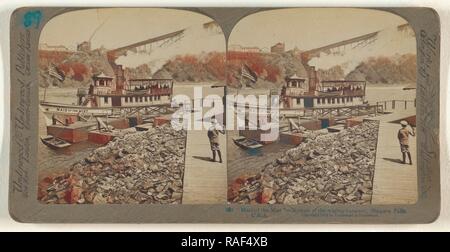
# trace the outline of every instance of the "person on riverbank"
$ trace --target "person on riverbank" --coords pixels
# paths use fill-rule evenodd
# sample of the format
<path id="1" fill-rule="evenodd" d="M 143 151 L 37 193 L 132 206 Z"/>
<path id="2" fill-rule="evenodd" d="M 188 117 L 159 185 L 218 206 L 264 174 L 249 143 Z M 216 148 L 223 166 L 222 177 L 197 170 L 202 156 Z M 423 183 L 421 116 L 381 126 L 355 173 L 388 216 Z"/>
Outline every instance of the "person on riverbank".
<path id="1" fill-rule="evenodd" d="M 406 156 L 407 154 L 409 160 L 409 164 L 412 165 L 411 152 L 410 154 L 409 147 L 409 136 L 415 136 L 415 132 L 414 128 L 411 127 L 411 131 L 407 128 L 408 124 L 408 122 L 403 120 L 399 123 L 401 124 L 401 129 L 399 129 L 398 133 L 398 137 L 402 154 L 402 163 L 406 165 Z"/>
<path id="2" fill-rule="evenodd" d="M 225 133 L 223 129 L 221 126 L 213 116 L 211 119 L 211 125 L 209 129 L 207 134 L 210 142 L 210 145 L 213 157 L 212 156 L 212 161 L 216 163 L 216 151 L 219 158 L 219 162 L 222 163 L 222 157 L 220 149 L 219 138 L 219 133 L 224 134 Z"/>

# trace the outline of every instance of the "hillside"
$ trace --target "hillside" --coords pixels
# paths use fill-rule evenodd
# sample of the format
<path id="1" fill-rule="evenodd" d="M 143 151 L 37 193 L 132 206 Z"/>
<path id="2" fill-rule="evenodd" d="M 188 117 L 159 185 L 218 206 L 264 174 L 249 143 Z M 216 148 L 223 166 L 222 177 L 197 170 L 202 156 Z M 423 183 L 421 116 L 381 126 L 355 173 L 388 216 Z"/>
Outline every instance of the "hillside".
<path id="1" fill-rule="evenodd" d="M 94 74 L 98 74 L 102 72 L 112 77 L 114 73 L 106 58 L 106 54 L 98 50 L 89 52 L 83 52 L 79 51 L 66 54 L 62 57 L 59 52 L 45 51 L 47 52 L 40 51 L 39 54 L 40 58 L 39 67 L 40 70 L 39 83 L 41 87 L 51 86 L 68 87 L 76 87 L 89 85 L 91 78 Z M 50 76 L 48 72 L 48 68 L 51 63 L 65 76 L 64 81 L 60 81 Z"/>
<path id="2" fill-rule="evenodd" d="M 369 83 L 395 84 L 414 83 L 416 82 L 416 55 L 412 54 L 407 54 L 395 57 L 372 57 L 365 61 L 360 63 L 357 67 L 346 76 L 346 79 L 366 80 Z"/>
<path id="3" fill-rule="evenodd" d="M 284 82 L 284 78 L 294 74 L 306 76 L 306 70 L 295 53 L 289 52 L 282 54 L 258 53 L 247 53 L 231 51 L 227 54 L 228 59 L 225 61 L 225 54 L 216 52 L 205 53 L 198 55 L 192 55 L 190 54 L 177 56 L 170 60 L 154 73 L 154 78 L 172 78 L 179 82 L 198 82 L 227 81 L 230 86 L 235 86 L 239 85 L 242 65 L 246 65 L 258 76 L 258 80 L 254 85 L 258 87 L 278 86 Z"/>
<path id="4" fill-rule="evenodd" d="M 39 63 L 39 83 L 41 87 L 55 86 L 60 87 L 80 87 L 87 86 L 90 84 L 92 76 L 98 74 L 103 73 L 109 76 L 114 76 L 113 70 L 107 60 L 106 52 L 101 50 L 95 50 L 90 52 L 80 52 L 82 51 L 73 52 L 39 51 L 40 60 Z M 147 64 L 143 64 L 136 67 L 124 67 L 124 73 L 127 78 L 146 78 L 151 76 L 151 69 Z M 53 64 L 65 77 L 63 81 L 61 81 L 51 77 L 48 72 L 49 64 Z"/>
<path id="5" fill-rule="evenodd" d="M 171 59 L 160 68 L 153 76 L 155 78 L 172 78 L 178 82 L 196 82 L 225 81 L 226 77 L 225 53 L 211 52 L 209 53 L 204 53 L 197 55 L 185 54 L 187 55 L 179 55 Z"/>
<path id="6" fill-rule="evenodd" d="M 281 54 L 263 53 L 247 53 L 231 51 L 227 54 L 228 76 L 228 84 L 231 86 L 235 86 L 239 85 L 242 65 L 247 65 L 258 77 L 257 82 L 251 85 L 259 88 L 266 87 L 278 86 L 283 83 L 286 76 L 290 76 L 296 74 L 299 76 L 306 76 L 306 69 L 302 64 L 298 55 L 292 51 Z"/>
<path id="7" fill-rule="evenodd" d="M 181 82 L 222 81 L 227 80 L 229 85 L 235 87 L 240 84 L 240 74 L 242 65 L 247 65 L 258 77 L 257 83 L 250 84 L 258 88 L 279 86 L 284 82 L 284 78 L 294 74 L 306 78 L 307 76 L 305 67 L 301 63 L 299 57 L 292 51 L 281 54 L 259 53 L 244 53 L 232 51 L 228 52 L 227 71 L 225 71 L 225 60 L 222 53 L 210 53 L 198 56 L 194 55 L 190 55 L 178 56 L 164 65 L 155 73 L 155 77 L 173 78 L 177 81 Z M 319 79 L 324 80 L 340 79 L 365 80 L 369 83 L 374 84 L 396 84 L 415 83 L 416 79 L 416 54 L 405 54 L 388 57 L 384 56 L 376 57 L 371 57 L 357 64 L 355 68 L 346 73 L 347 66 L 345 63 L 341 65 L 336 65 L 327 69 L 317 69 L 318 73 Z"/>
<path id="8" fill-rule="evenodd" d="M 172 78 L 178 82 L 213 82 L 218 81 L 223 82 L 227 81 L 229 85 L 235 87 L 239 85 L 242 65 L 247 65 L 258 77 L 257 83 L 249 83 L 257 88 L 267 88 L 278 87 L 284 83 L 284 78 L 295 74 L 301 77 L 307 76 L 305 67 L 301 63 L 298 54 L 291 51 L 282 54 L 260 53 L 245 53 L 232 51 L 228 53 L 228 61 L 225 60 L 225 54 L 217 52 L 204 53 L 196 55 L 192 54 L 180 55 L 168 60 L 160 69 L 153 72 L 149 64 L 143 64 L 136 67 L 126 67 L 124 71 L 127 78 L 144 78 L 152 76 L 156 78 Z M 113 76 L 113 71 L 107 60 L 105 55 L 97 51 L 89 52 L 58 53 L 54 52 L 40 52 L 40 67 L 39 82 L 42 87 L 48 86 L 71 87 L 86 86 L 90 83 L 92 75 L 102 73 Z M 327 69 L 317 69 L 320 80 L 341 79 L 365 80 L 369 83 L 395 84 L 416 83 L 416 54 L 404 54 L 390 57 L 383 56 L 375 57 L 370 57 L 356 65 L 354 69 L 348 70 L 348 66 L 344 64 L 334 66 Z M 54 64 L 66 77 L 63 82 L 50 77 L 48 73 L 48 63 Z"/>

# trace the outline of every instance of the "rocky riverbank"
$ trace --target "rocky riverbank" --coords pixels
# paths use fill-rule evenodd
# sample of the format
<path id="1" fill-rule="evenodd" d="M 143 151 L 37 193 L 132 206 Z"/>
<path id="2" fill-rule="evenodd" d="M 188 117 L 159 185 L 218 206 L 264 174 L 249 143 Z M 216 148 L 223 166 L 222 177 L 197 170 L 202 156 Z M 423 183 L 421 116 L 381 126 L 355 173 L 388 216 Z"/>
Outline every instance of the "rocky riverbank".
<path id="1" fill-rule="evenodd" d="M 38 196 L 39 201 L 43 203 L 95 204 L 112 203 L 171 204 L 180 204 L 182 197 L 186 135 L 186 131 L 175 131 L 169 124 L 143 132 L 131 133 L 115 139 L 104 146 L 96 149 L 83 160 L 72 165 L 69 172 L 43 178 L 39 181 Z"/>
<path id="2" fill-rule="evenodd" d="M 378 133 L 378 121 L 366 121 L 359 125 L 349 128 L 337 133 L 319 135 L 287 151 L 279 158 L 267 164 L 261 173 L 253 176 L 243 176 L 238 178 L 228 187 L 228 201 L 233 203 L 248 204 L 256 203 L 269 204 L 370 204 L 372 193 L 372 184 L 375 165 L 376 148 Z"/>

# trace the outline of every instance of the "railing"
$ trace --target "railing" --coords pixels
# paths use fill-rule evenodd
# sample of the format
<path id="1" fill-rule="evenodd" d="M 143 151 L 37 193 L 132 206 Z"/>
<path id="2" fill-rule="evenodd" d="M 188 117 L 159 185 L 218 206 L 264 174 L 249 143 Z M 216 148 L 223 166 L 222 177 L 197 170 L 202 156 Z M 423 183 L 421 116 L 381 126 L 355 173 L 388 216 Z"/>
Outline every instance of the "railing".
<path id="1" fill-rule="evenodd" d="M 298 109 L 282 109 L 281 114 L 294 114 L 302 116 L 330 117 L 335 116 L 340 116 L 349 117 L 367 115 L 372 115 L 376 116 L 379 113 L 383 113 L 383 105 L 362 105 L 352 106 L 330 107 L 317 107 Z"/>
<path id="2" fill-rule="evenodd" d="M 286 96 L 300 96 L 304 95 L 307 91 L 303 90 L 299 90 L 299 88 L 287 88 L 286 91 Z"/>
<path id="3" fill-rule="evenodd" d="M 359 105 L 357 106 L 340 107 L 318 108 L 314 108 L 310 111 L 306 110 L 305 113 L 306 115 L 310 114 L 321 117 L 338 116 L 346 116 L 350 117 L 354 116 L 371 115 L 377 115 L 377 114 L 382 112 L 383 108 L 381 106 L 375 105 Z"/>
<path id="4" fill-rule="evenodd" d="M 150 94 L 153 95 L 170 95 L 172 92 L 173 91 L 169 88 L 163 88 L 165 89 L 161 89 L 151 90 Z"/>
<path id="5" fill-rule="evenodd" d="M 318 90 L 317 94 L 321 96 L 333 95 L 350 96 L 363 96 L 365 95 L 365 91 L 361 89 L 357 90 L 331 90 L 321 89 L 323 90 Z"/>
<path id="6" fill-rule="evenodd" d="M 389 100 L 379 101 L 375 104 L 380 105 L 381 105 L 385 111 L 392 109 L 392 110 L 399 109 L 405 109 L 405 110 L 412 107 L 416 108 L 416 99 L 412 100 Z"/>
<path id="7" fill-rule="evenodd" d="M 94 91 L 94 95 L 107 95 L 111 94 L 111 91 L 96 90 Z"/>
<path id="8" fill-rule="evenodd" d="M 365 95 L 365 91 L 363 90 L 343 90 L 343 95 L 346 96 L 346 95 L 351 96 L 361 96 Z"/>

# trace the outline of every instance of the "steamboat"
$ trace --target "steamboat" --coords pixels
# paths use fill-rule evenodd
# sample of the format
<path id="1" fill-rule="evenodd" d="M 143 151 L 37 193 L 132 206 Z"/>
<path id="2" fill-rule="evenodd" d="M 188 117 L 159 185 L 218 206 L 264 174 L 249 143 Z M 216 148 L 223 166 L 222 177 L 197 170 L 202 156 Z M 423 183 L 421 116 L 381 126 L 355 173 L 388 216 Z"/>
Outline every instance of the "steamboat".
<path id="1" fill-rule="evenodd" d="M 86 119 L 114 116 L 123 116 L 134 111 L 152 110 L 155 111 L 162 107 L 169 107 L 173 91 L 173 79 L 157 79 L 153 78 L 133 79 L 127 79 L 122 65 L 115 62 L 120 56 L 126 56 L 129 51 L 138 51 L 150 54 L 152 45 L 157 44 L 161 46 L 175 42 L 183 36 L 185 30 L 183 29 L 106 51 L 105 56 L 114 73 L 114 76 L 109 76 L 103 73 L 93 76 L 91 85 L 87 88 L 80 88 L 77 92 L 77 104 L 66 104 L 45 102 L 45 92 L 44 95 L 44 100 L 40 102 L 40 108 L 43 112 L 45 116 L 47 125 L 54 125 L 59 123 L 67 126 L 78 120 L 86 121 Z M 49 75 L 61 81 L 65 79 L 62 72 L 54 66 L 49 66 Z M 90 50 L 90 40 L 80 43 L 77 50 L 88 52 L 97 52 L 103 54 L 101 50 Z"/>
<path id="2" fill-rule="evenodd" d="M 58 103 L 51 103 L 44 100 L 40 102 L 40 107 L 45 116 L 47 125 L 55 124 L 56 122 L 60 122 L 66 125 L 84 118 L 116 116 L 122 115 L 124 111 L 151 108 L 161 106 L 169 106 L 173 92 L 173 79 L 156 79 L 150 78 L 134 79 L 130 79 L 124 82 L 124 85 L 118 85 L 113 81 L 114 77 L 108 76 L 102 73 L 92 77 L 92 82 L 89 88 L 79 88 L 77 91 L 77 104 L 73 105 Z"/>
<path id="3" fill-rule="evenodd" d="M 361 106 L 365 104 L 365 96 L 366 82 L 357 80 L 324 80 L 316 83 L 311 80 L 307 84 L 307 79 L 298 77 L 296 74 L 287 78 L 285 83 L 281 90 L 281 108 L 285 110 L 293 109 L 292 110 L 302 109 L 306 110 L 314 108 L 339 107 Z"/>

